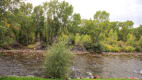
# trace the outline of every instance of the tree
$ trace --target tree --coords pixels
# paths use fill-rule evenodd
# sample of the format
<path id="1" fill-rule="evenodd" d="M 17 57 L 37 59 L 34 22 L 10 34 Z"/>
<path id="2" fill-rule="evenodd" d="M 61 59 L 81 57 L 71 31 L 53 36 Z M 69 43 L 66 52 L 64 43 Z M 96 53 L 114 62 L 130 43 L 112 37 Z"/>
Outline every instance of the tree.
<path id="1" fill-rule="evenodd" d="M 15 21 L 15 15 L 14 14 L 17 9 L 18 9 L 19 5 L 22 0 L 0 0 L 0 43 L 1 47 L 6 47 L 4 48 L 11 47 L 9 46 L 15 42 L 14 27 L 11 27 L 16 25 L 14 19 Z"/>
<path id="2" fill-rule="evenodd" d="M 130 32 L 130 31 L 133 27 L 133 22 L 131 21 L 127 21 L 125 22 L 121 22 L 120 25 L 120 29 L 118 34 L 119 36 L 119 40 L 126 41 L 127 41 L 126 38 L 126 37 Z"/>
<path id="3" fill-rule="evenodd" d="M 6 26 L 2 27 L 4 26 L 0 26 L 0 47 L 7 48 L 5 49 L 11 48 L 8 46 L 14 42 L 15 41 L 11 38 L 8 27 L 4 27 Z"/>
<path id="4" fill-rule="evenodd" d="M 80 28 L 81 21 L 81 17 L 80 14 L 75 13 L 72 17 L 73 17 L 72 22 L 72 24 L 70 28 L 71 31 L 69 32 L 76 34 L 74 33 L 79 33 L 80 32 L 79 28 Z"/>
<path id="5" fill-rule="evenodd" d="M 7 17 L 7 13 L 9 12 L 13 12 L 18 6 L 17 5 L 23 0 L 0 0 L 0 20 L 4 20 L 3 19 Z M 2 21 L 0 21 L 0 22 L 1 22 Z"/>
<path id="6" fill-rule="evenodd" d="M 33 16 L 32 16 L 34 21 L 33 21 L 35 29 L 35 36 L 36 42 L 39 38 L 42 42 L 43 39 L 43 35 L 44 23 L 43 9 L 43 7 L 39 5 L 38 7 L 37 5 L 34 9 Z"/>
<path id="7" fill-rule="evenodd" d="M 81 18 L 80 14 L 75 13 L 72 17 L 71 22 L 70 20 L 68 27 L 69 25 L 69 30 L 68 28 L 69 32 L 68 30 L 70 38 L 73 45 L 75 42 L 75 37 L 77 33 L 80 33 L 81 28 L 80 23 L 81 25 Z"/>
<path id="8" fill-rule="evenodd" d="M 109 26 L 110 26 L 109 19 L 109 13 L 108 13 L 105 11 L 97 11 L 95 15 L 94 16 L 94 21 L 95 27 L 94 25 L 95 30 L 93 31 L 96 33 L 94 33 L 96 36 L 96 43 L 98 41 L 99 37 L 99 35 L 103 32 L 104 33 L 108 32 Z"/>
<path id="9" fill-rule="evenodd" d="M 59 36 L 63 33 L 69 32 L 68 31 L 68 27 L 69 19 L 72 14 L 73 10 L 72 5 L 71 5 L 64 1 L 60 2 L 57 0 L 51 0 L 48 4 L 48 9 L 47 18 L 47 22 L 48 26 L 47 24 L 48 28 L 47 26 L 48 30 L 47 28 L 48 32 L 48 41 L 50 45 L 54 40 L 56 40 L 58 36 Z"/>
<path id="10" fill-rule="evenodd" d="M 120 27 L 120 22 L 116 21 L 117 22 L 110 22 L 110 26 L 109 30 L 113 29 L 114 32 L 115 30 L 118 34 Z"/>
<path id="11" fill-rule="evenodd" d="M 100 37 L 101 31 L 99 27 L 97 27 L 97 25 L 94 20 L 85 20 L 83 21 L 84 23 L 83 22 L 84 26 L 83 27 L 85 28 L 83 32 L 85 33 L 83 34 L 86 34 L 90 36 L 91 40 L 91 42 L 87 43 L 84 44 L 84 45 L 87 50 L 93 52 L 91 51 L 96 52 L 100 52 L 101 50 L 100 42 L 98 41 L 100 41 Z"/>
<path id="12" fill-rule="evenodd" d="M 28 3 L 22 3 L 19 10 L 18 15 L 19 18 L 22 18 L 18 20 L 20 21 L 18 21 L 20 25 L 20 29 L 19 33 L 18 37 L 19 36 L 18 42 L 24 45 L 27 45 L 33 42 L 34 40 L 34 28 L 32 22 L 33 24 L 33 20 L 31 16 L 32 15 L 32 11 L 33 7 L 32 4 Z"/>
<path id="13" fill-rule="evenodd" d="M 134 28 L 133 27 L 133 32 L 136 37 L 136 40 L 139 40 L 141 38 L 142 34 L 142 25 L 138 26 L 140 27 Z"/>
<path id="14" fill-rule="evenodd" d="M 114 29 L 111 29 L 108 34 L 107 41 L 108 42 L 110 42 L 110 44 L 113 44 L 117 43 L 118 37 L 116 32 L 114 31 L 112 30 Z"/>
<path id="15" fill-rule="evenodd" d="M 142 36 L 141 36 L 137 43 L 136 50 L 142 52 Z"/>
<path id="16" fill-rule="evenodd" d="M 128 45 L 133 46 L 135 46 L 136 42 L 136 39 L 134 35 L 129 33 L 127 36 L 127 41 L 126 41 Z"/>
<path id="17" fill-rule="evenodd" d="M 94 20 L 100 22 L 110 21 L 109 20 L 109 13 L 108 13 L 105 11 L 97 11 L 95 15 L 94 16 Z"/>
<path id="18" fill-rule="evenodd" d="M 108 35 L 104 37 L 102 41 L 101 42 L 101 43 L 103 47 L 103 51 L 111 51 L 115 52 L 120 51 L 118 45 L 118 40 L 117 42 L 118 38 L 117 32 L 112 29 L 108 32 Z"/>

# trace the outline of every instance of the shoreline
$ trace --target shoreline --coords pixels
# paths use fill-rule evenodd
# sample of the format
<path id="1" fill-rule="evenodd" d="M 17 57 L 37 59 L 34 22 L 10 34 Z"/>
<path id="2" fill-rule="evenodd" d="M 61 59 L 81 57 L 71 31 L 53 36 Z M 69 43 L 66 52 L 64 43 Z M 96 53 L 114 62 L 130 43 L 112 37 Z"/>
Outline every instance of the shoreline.
<path id="1" fill-rule="evenodd" d="M 73 53 L 77 55 L 83 54 L 96 55 L 100 55 L 104 56 L 115 55 L 113 56 L 117 55 L 115 56 L 120 55 L 137 55 L 135 56 L 141 55 L 142 57 L 142 52 L 109 52 L 95 53 L 91 53 L 86 51 L 82 51 L 72 50 Z M 42 54 L 48 50 L 38 50 L 24 49 L 20 49 L 18 50 L 0 50 L 0 53 L 20 53 L 20 54 L 24 53 L 28 53 L 28 54 L 32 53 L 37 54 L 37 53 Z"/>

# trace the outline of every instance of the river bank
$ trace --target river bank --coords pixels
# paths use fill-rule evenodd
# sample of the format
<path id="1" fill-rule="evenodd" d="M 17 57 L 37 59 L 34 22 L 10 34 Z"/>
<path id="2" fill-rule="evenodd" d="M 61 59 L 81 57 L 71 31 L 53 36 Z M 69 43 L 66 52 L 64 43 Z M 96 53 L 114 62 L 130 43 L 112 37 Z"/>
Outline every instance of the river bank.
<path id="1" fill-rule="evenodd" d="M 142 56 L 142 52 L 107 52 L 95 53 L 91 53 L 86 51 L 82 51 L 72 50 L 73 53 L 77 55 L 82 54 L 88 54 L 93 56 L 96 55 L 102 55 L 104 56 L 115 55 L 113 56 L 117 55 L 115 56 L 122 55 L 131 55 L 138 56 Z M 9 54 L 7 53 L 12 53 L 25 54 L 31 54 L 29 53 L 36 54 L 43 54 L 48 50 L 38 50 L 24 49 L 19 50 L 21 49 L 17 50 L 0 50 L 0 53 Z"/>

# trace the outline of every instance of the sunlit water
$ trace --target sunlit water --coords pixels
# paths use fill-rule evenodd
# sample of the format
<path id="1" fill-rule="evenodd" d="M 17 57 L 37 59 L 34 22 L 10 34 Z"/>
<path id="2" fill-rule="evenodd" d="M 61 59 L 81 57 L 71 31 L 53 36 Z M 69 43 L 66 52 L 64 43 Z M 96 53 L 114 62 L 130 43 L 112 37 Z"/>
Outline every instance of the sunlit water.
<path id="1" fill-rule="evenodd" d="M 140 72 L 142 69 L 142 56 L 137 56 L 139 57 L 133 56 L 122 56 L 124 55 L 118 56 L 111 56 L 93 55 L 89 55 L 83 54 L 85 55 L 77 55 L 74 57 L 74 61 L 72 66 L 71 67 L 70 72 L 71 70 L 71 77 L 84 77 L 82 78 L 88 77 L 88 73 L 92 73 L 95 77 L 97 75 L 101 77 L 102 78 L 124 78 L 133 77 L 142 78 L 142 76 L 140 73 Z M 0 59 L 0 76 L 14 75 L 21 76 L 27 76 L 32 75 L 41 77 L 45 77 L 46 73 L 45 75 L 43 64 L 43 57 L 35 56 L 23 56 L 19 55 L 15 56 L 2 56 L 1 54 Z"/>

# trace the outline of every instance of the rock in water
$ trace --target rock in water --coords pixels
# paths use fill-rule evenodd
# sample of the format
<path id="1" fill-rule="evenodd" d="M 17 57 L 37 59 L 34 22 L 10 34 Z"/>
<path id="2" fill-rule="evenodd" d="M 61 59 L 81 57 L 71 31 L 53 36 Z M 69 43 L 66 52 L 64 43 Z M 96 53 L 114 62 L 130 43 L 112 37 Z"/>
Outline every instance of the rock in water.
<path id="1" fill-rule="evenodd" d="M 142 69 L 140 72 L 141 76 L 142 74 Z"/>
<path id="2" fill-rule="evenodd" d="M 26 77 L 34 77 L 34 75 L 29 75 Z"/>
<path id="3" fill-rule="evenodd" d="M 91 72 L 87 72 L 88 75 L 91 76 L 92 76 L 92 73 Z"/>

